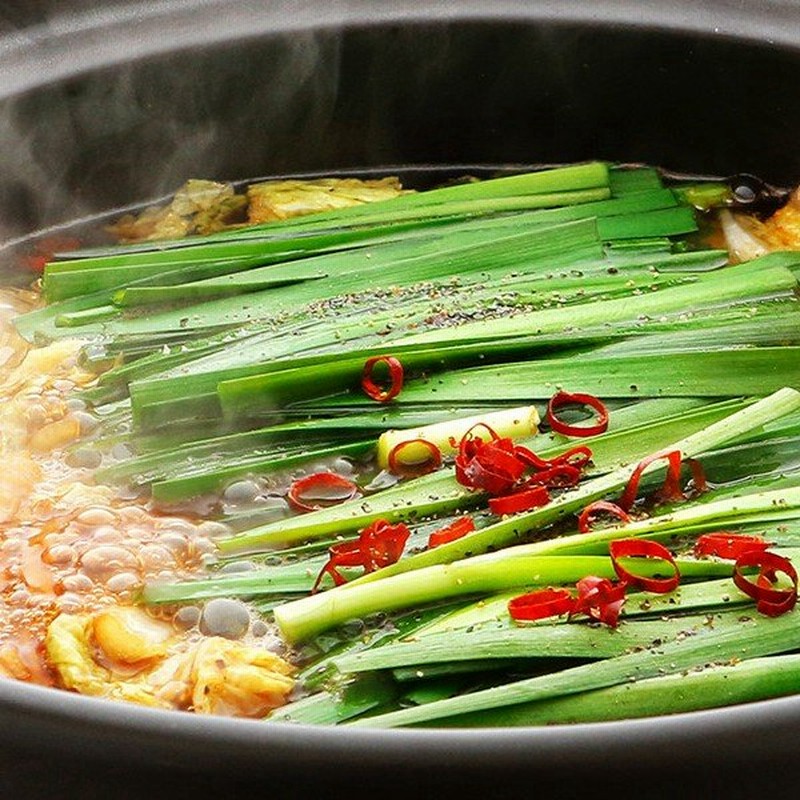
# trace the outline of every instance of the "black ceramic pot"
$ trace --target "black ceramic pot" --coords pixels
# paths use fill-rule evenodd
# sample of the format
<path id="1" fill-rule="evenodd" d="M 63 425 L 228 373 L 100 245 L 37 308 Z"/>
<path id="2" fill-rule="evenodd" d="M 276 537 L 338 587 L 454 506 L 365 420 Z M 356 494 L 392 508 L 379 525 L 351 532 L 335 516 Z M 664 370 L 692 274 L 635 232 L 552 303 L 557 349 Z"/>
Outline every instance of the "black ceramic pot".
<path id="1" fill-rule="evenodd" d="M 542 164 L 596 158 L 657 164 L 674 171 L 721 175 L 749 172 L 782 186 L 800 181 L 800 4 L 792 0 L 679 0 L 649 4 L 636 0 L 603 0 L 599 2 L 519 0 L 339 1 L 155 0 L 149 3 L 73 2 L 5 3 L 0 11 L 0 233 L 7 249 L 41 229 L 159 196 L 189 177 L 236 179 L 259 175 L 404 165 Z M 796 741 L 800 730 L 800 697 L 662 719 L 542 729 L 475 731 L 374 731 L 277 726 L 152 711 L 4 681 L 0 683 L 0 797 L 16 798 L 434 797 L 445 791 L 467 797 L 557 796 L 754 797 L 768 791 L 795 791 L 800 775 Z"/>

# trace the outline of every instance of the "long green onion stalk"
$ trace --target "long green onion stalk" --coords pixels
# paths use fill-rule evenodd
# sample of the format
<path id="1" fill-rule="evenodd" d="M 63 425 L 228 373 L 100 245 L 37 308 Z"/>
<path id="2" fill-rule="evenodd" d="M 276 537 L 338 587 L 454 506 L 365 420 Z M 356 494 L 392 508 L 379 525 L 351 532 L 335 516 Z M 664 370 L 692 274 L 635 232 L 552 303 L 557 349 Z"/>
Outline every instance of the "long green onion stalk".
<path id="1" fill-rule="evenodd" d="M 648 648 L 562 671 L 519 681 L 407 709 L 374 716 L 349 724 L 376 727 L 389 727 L 427 723 L 445 718 L 457 721 L 460 714 L 474 714 L 487 709 L 496 709 L 565 696 L 665 675 L 671 675 L 702 668 L 723 658 L 730 664 L 772 654 L 788 653 L 800 646 L 800 629 L 793 613 L 779 619 L 757 618 L 718 628 L 709 626 L 698 630 L 687 629 L 684 637 Z"/>

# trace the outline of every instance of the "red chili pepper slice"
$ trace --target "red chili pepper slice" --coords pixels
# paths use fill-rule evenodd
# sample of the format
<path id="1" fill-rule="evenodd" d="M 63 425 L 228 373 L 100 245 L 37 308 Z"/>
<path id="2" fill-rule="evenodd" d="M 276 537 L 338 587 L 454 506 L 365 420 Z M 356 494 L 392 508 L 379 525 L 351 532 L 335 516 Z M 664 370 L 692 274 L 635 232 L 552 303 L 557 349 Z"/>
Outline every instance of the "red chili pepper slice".
<path id="1" fill-rule="evenodd" d="M 549 469 L 553 464 L 553 460 L 543 458 L 525 446 L 520 445 L 516 445 L 514 449 L 515 456 L 525 464 L 537 470 Z"/>
<path id="2" fill-rule="evenodd" d="M 489 507 L 492 513 L 499 515 L 515 514 L 545 505 L 550 502 L 550 494 L 545 486 L 537 486 L 533 488 L 524 490 L 503 496 L 490 498 Z"/>
<path id="3" fill-rule="evenodd" d="M 774 617 L 792 610 L 797 603 L 798 583 L 797 571 L 789 559 L 769 551 L 749 550 L 738 557 L 734 566 L 733 579 L 737 587 L 746 594 L 756 600 L 756 609 L 764 615 Z M 784 574 L 792 581 L 792 587 L 776 589 L 771 586 L 776 580 L 778 571 Z M 755 566 L 761 568 L 755 584 L 744 575 L 743 568 Z"/>
<path id="4" fill-rule="evenodd" d="M 692 476 L 692 481 L 695 492 L 699 494 L 704 493 L 709 490 L 709 487 L 704 470 L 701 463 L 697 459 L 689 458 L 686 461 L 690 468 Z"/>
<path id="5" fill-rule="evenodd" d="M 473 460 L 477 460 L 497 473 L 506 474 L 515 481 L 519 479 L 525 471 L 526 466 L 514 453 L 514 446 L 510 439 L 500 439 L 485 444 L 477 452 Z"/>
<path id="6" fill-rule="evenodd" d="M 573 448 L 552 459 L 544 459 L 526 447 L 514 444 L 512 439 L 498 436 L 494 431 L 483 423 L 478 423 L 463 436 L 458 445 L 459 452 L 455 459 L 455 474 L 458 482 L 471 488 L 485 491 L 491 495 L 510 495 L 516 490 L 521 491 L 537 487 L 556 488 L 565 488 L 576 485 L 580 479 L 582 469 L 591 458 L 592 450 L 584 446 Z M 484 427 L 492 437 L 488 442 L 474 434 L 475 429 Z M 532 467 L 534 474 L 522 481 L 524 473 Z M 539 492 L 531 496 L 543 500 L 545 495 Z"/>
<path id="7" fill-rule="evenodd" d="M 434 471 L 440 467 L 442 462 L 442 454 L 438 446 L 434 443 L 422 438 L 417 438 L 400 442 L 391 450 L 388 456 L 388 467 L 390 472 L 406 477 L 416 477 Z M 425 458 L 412 461 L 404 461 L 400 456 L 403 451 L 412 445 L 425 447 L 428 452 Z"/>
<path id="8" fill-rule="evenodd" d="M 613 628 L 617 627 L 620 612 L 624 604 L 627 587 L 625 582 L 614 583 L 608 579 L 595 576 L 587 576 L 577 582 L 576 587 L 578 592 L 578 596 L 571 616 L 582 613 Z"/>
<path id="9" fill-rule="evenodd" d="M 630 510 L 637 496 L 640 479 L 645 469 L 653 462 L 664 459 L 668 462 L 667 474 L 661 492 L 664 495 L 671 498 L 677 495 L 683 496 L 680 487 L 680 471 L 682 460 L 682 453 L 678 450 L 663 451 L 650 455 L 639 462 L 629 480 L 618 503 L 619 507 L 626 511 Z"/>
<path id="10" fill-rule="evenodd" d="M 623 523 L 631 522 L 628 514 L 616 504 L 606 501 L 597 501 L 585 507 L 578 518 L 578 529 L 580 533 L 588 533 L 592 528 L 592 518 L 602 513 L 608 514 L 615 517 Z"/>
<path id="11" fill-rule="evenodd" d="M 455 459 L 455 474 L 458 482 L 471 488 L 483 490 L 493 495 L 504 494 L 510 492 L 525 470 L 525 464 L 515 456 L 513 441 L 507 438 L 495 438 L 487 442 L 472 435 L 475 425 L 459 442 L 459 453 Z"/>
<path id="12" fill-rule="evenodd" d="M 483 429 L 489 433 L 489 441 L 495 441 L 500 438 L 496 432 L 487 424 L 483 422 L 476 423 L 462 435 L 461 439 L 457 443 L 454 436 L 449 437 L 449 442 L 452 447 L 458 447 L 459 455 L 464 458 L 468 459 L 474 456 L 477 451 L 485 444 L 484 439 L 473 432 L 477 429 Z"/>
<path id="13" fill-rule="evenodd" d="M 516 621 L 532 621 L 570 613 L 574 607 L 575 601 L 571 593 L 566 589 L 547 588 L 518 596 L 509 601 L 508 610 L 511 617 Z"/>
<path id="14" fill-rule="evenodd" d="M 581 470 L 590 462 L 593 454 L 591 448 L 585 445 L 580 445 L 570 449 L 553 459 L 553 464 L 562 464 L 571 466 Z"/>
<path id="15" fill-rule="evenodd" d="M 655 541 L 639 539 L 613 540 L 609 545 L 609 552 L 615 571 L 621 580 L 626 583 L 654 593 L 667 593 L 673 591 L 680 583 L 680 574 L 673 556 L 667 548 Z M 656 578 L 636 575 L 620 564 L 618 559 L 636 557 L 647 559 L 659 559 L 668 563 L 671 567 L 674 575 L 664 578 Z"/>
<path id="16" fill-rule="evenodd" d="M 464 516 L 449 525 L 430 533 L 427 546 L 429 550 L 436 547 L 462 538 L 476 529 L 472 517 Z"/>
<path id="17" fill-rule="evenodd" d="M 410 533 L 408 527 L 402 523 L 391 524 L 386 519 L 378 519 L 361 531 L 358 540 L 338 543 L 330 547 L 328 562 L 322 567 L 312 588 L 312 594 L 317 592 L 324 574 L 329 574 L 337 587 L 347 581 L 338 571 L 337 567 L 346 566 L 354 567 L 361 566 L 368 572 L 395 563 L 401 556 Z"/>
<path id="18" fill-rule="evenodd" d="M 491 428 L 484 423 L 478 423 L 473 426 L 463 435 L 458 443 L 458 453 L 455 459 L 455 475 L 458 482 L 472 488 L 472 483 L 470 478 L 465 471 L 481 449 L 485 443 L 481 437 L 473 434 L 474 429 L 483 427 L 488 430 L 492 436 L 492 440 L 499 438 Z M 450 441 L 451 446 L 455 446 L 455 440 L 451 436 Z"/>
<path id="19" fill-rule="evenodd" d="M 472 426 L 465 432 L 460 441 L 460 447 L 471 441 L 475 441 L 482 442 L 481 437 L 477 436 L 472 432 L 478 429 L 482 429 L 489 433 L 490 440 L 496 440 L 500 438 L 493 428 L 483 421 L 479 421 Z M 451 438 L 451 444 L 455 444 L 454 440 Z"/>
<path id="20" fill-rule="evenodd" d="M 41 239 L 35 243 L 33 251 L 20 257 L 21 265 L 34 272 L 41 273 L 49 262 L 53 260 L 55 254 L 75 250 L 81 246 L 80 240 L 73 237 L 54 236 Z"/>
<path id="21" fill-rule="evenodd" d="M 592 451 L 587 445 L 581 445 L 574 447 L 551 459 L 545 459 L 521 444 L 514 447 L 515 455 L 527 465 L 537 470 L 542 470 L 561 465 L 566 465 L 582 470 L 591 459 Z"/>
<path id="22" fill-rule="evenodd" d="M 695 544 L 694 551 L 696 556 L 710 555 L 725 559 L 735 560 L 745 553 L 751 551 L 763 551 L 769 548 L 771 543 L 760 536 L 739 534 L 726 531 L 716 531 L 699 536 Z"/>
<path id="23" fill-rule="evenodd" d="M 391 524 L 386 519 L 378 519 L 362 531 L 358 539 L 364 558 L 364 565 L 367 572 L 395 563 L 401 556 L 407 540 L 410 535 L 410 531 L 404 523 Z"/>
<path id="24" fill-rule="evenodd" d="M 482 490 L 492 495 L 497 495 L 509 492 L 516 482 L 516 478 L 506 473 L 494 471 L 492 463 L 485 464 L 477 456 L 465 466 L 456 465 L 456 477 L 459 482 L 471 488 Z"/>
<path id="25" fill-rule="evenodd" d="M 567 488 L 578 484 L 581 477 L 581 471 L 576 467 L 565 464 L 557 464 L 553 466 L 535 473 L 526 482 L 527 485 L 539 485 L 551 488 Z"/>
<path id="26" fill-rule="evenodd" d="M 364 392 L 372 399 L 382 403 L 388 402 L 398 395 L 403 387 L 404 371 L 402 364 L 397 358 L 387 355 L 382 355 L 369 358 L 364 365 L 361 384 Z M 387 364 L 389 372 L 390 385 L 387 390 L 377 384 L 373 378 L 374 370 L 379 363 Z"/>
<path id="27" fill-rule="evenodd" d="M 320 472 L 298 479 L 292 483 L 287 494 L 287 499 L 290 505 L 296 510 L 306 512 L 314 511 L 349 500 L 358 495 L 358 486 L 343 476 L 330 472 Z"/>
<path id="28" fill-rule="evenodd" d="M 609 423 L 609 414 L 607 409 L 600 399 L 592 395 L 584 393 L 570 393 L 559 391 L 550 399 L 547 407 L 546 418 L 552 430 L 563 435 L 577 437 L 584 437 L 597 435 L 606 431 Z M 594 424 L 588 425 L 581 424 L 579 425 L 566 423 L 558 419 L 556 411 L 566 406 L 576 404 L 587 406 L 596 412 L 596 420 Z"/>
<path id="29" fill-rule="evenodd" d="M 338 571 L 336 567 L 347 566 L 355 567 L 363 565 L 364 560 L 359 540 L 335 544 L 329 548 L 329 560 L 321 569 L 312 588 L 311 593 L 316 593 L 325 574 L 329 574 L 333 580 L 335 585 L 339 586 L 347 581 Z"/>

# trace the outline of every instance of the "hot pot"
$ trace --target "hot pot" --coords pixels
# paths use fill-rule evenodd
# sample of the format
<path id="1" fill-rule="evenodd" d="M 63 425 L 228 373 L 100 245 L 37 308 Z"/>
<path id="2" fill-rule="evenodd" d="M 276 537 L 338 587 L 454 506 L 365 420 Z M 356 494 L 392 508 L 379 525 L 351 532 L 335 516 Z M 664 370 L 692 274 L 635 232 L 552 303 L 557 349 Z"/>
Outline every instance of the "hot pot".
<path id="1" fill-rule="evenodd" d="M 780 187 L 800 182 L 800 3 L 789 0 L 680 0 L 646 5 L 628 0 L 581 2 L 434 0 L 428 2 L 188 0 L 150 3 L 75 0 L 57 3 L 5 3 L 0 15 L 0 253 L 8 275 L 12 252 L 43 230 L 96 226 L 111 210 L 157 198 L 191 176 L 231 180 L 260 175 L 405 169 L 412 181 L 429 182 L 443 173 L 504 165 L 560 163 L 592 158 L 656 164 L 674 172 L 721 175 L 750 173 Z M 512 797 L 521 791 L 567 797 L 590 793 L 740 797 L 795 787 L 800 773 L 795 749 L 800 723 L 800 697 L 659 719 L 541 729 L 474 731 L 375 731 L 278 726 L 154 711 L 3 681 L 0 685 L 0 793 L 5 797 L 197 798 L 265 794 L 281 797 L 433 796 L 445 790 L 470 797 Z"/>

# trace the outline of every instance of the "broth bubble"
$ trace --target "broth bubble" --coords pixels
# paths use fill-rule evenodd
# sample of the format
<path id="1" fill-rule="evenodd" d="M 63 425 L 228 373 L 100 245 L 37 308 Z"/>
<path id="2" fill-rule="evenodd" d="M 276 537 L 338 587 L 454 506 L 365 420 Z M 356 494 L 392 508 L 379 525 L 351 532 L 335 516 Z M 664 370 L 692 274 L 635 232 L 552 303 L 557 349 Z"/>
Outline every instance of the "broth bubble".
<path id="1" fill-rule="evenodd" d="M 223 494 L 224 502 L 236 505 L 252 503 L 259 494 L 260 490 L 258 484 L 252 480 L 241 480 L 230 484 L 225 490 Z"/>
<path id="2" fill-rule="evenodd" d="M 115 594 L 122 594 L 137 588 L 141 585 L 141 580 L 138 575 L 132 573 L 124 572 L 113 575 L 107 580 L 106 585 L 108 590 Z"/>
<path id="3" fill-rule="evenodd" d="M 195 606 L 185 606 L 177 611 L 173 617 L 173 621 L 176 626 L 182 629 L 187 630 L 197 626 L 201 616 L 201 611 L 199 607 Z"/>
<path id="4" fill-rule="evenodd" d="M 223 598 L 216 598 L 208 602 L 204 608 L 200 620 L 200 631 L 208 636 L 221 636 L 233 640 L 242 638 L 249 628 L 250 624 L 250 615 L 246 606 L 239 601 Z"/>
<path id="5" fill-rule="evenodd" d="M 89 526 L 110 525 L 116 522 L 116 515 L 109 510 L 101 507 L 95 507 L 86 510 L 77 516 L 76 521 L 81 524 Z"/>
<path id="6" fill-rule="evenodd" d="M 129 550 L 111 545 L 101 545 L 92 548 L 84 553 L 81 557 L 80 562 L 83 571 L 86 576 L 96 581 L 105 582 L 117 573 L 138 569 L 139 565 L 138 559 Z"/>

